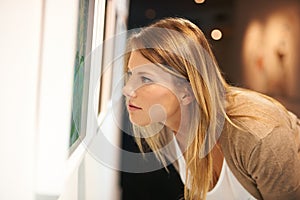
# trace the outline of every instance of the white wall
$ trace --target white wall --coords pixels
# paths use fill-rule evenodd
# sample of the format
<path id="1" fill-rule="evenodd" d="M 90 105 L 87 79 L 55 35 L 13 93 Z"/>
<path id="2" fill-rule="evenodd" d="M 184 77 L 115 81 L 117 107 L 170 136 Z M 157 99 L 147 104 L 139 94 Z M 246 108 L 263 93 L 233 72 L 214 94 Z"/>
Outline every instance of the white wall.
<path id="1" fill-rule="evenodd" d="M 40 200 L 44 199 L 79 200 L 85 199 L 89 200 L 98 199 L 116 200 L 120 198 L 119 177 L 118 171 L 106 167 L 100 163 L 88 153 L 82 163 L 84 154 L 75 159 L 75 164 L 71 168 L 67 159 L 67 144 L 69 135 L 72 91 L 73 68 L 74 64 L 78 1 L 70 0 L 61 1 L 61 0 L 42 1 L 34 0 L 0 0 L 0 45 L 0 138 L 0 157 L 1 161 L 0 168 L 0 200 Z M 113 17 L 122 18 L 123 29 L 127 13 L 122 11 L 122 16 L 117 16 L 117 5 L 122 5 L 124 9 L 128 9 L 127 1 L 120 1 L 108 0 L 113 6 Z M 109 130 L 115 132 L 113 140 L 118 143 L 120 138 L 117 127 L 113 126 Z M 101 43 L 103 37 L 100 26 L 96 40 Z M 117 163 L 119 159 L 119 154 L 115 154 L 111 156 Z M 104 7 L 99 8 L 98 12 L 104 16 Z M 115 20 L 110 27 L 115 27 Z M 99 151 L 105 151 L 100 146 Z M 105 0 L 98 0 L 99 4 Z"/>
<path id="2" fill-rule="evenodd" d="M 33 199 L 34 175 L 34 157 L 37 120 L 38 78 L 39 73 L 41 28 L 42 1 L 34 0 L 1 0 L 0 5 L 0 45 L 0 126 L 0 158 L 1 162 L 0 167 L 0 200 L 28 200 Z"/>

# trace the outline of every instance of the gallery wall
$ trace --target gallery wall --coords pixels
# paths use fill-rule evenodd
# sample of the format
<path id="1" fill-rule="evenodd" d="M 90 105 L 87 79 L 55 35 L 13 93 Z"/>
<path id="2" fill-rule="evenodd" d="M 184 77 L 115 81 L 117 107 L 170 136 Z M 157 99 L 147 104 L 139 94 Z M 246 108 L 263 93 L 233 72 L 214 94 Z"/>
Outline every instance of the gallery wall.
<path id="1" fill-rule="evenodd" d="M 295 113 L 299 113 L 300 95 L 299 89 L 300 83 L 299 74 L 300 76 L 300 59 L 299 55 L 300 45 L 300 41 L 299 37 L 300 31 L 300 1 L 296 0 L 276 0 L 272 1 L 264 0 L 257 0 L 249 1 L 241 0 L 236 3 L 235 30 L 235 50 L 236 56 L 235 65 L 240 67 L 240 74 L 243 85 L 247 87 L 267 94 L 277 98 Z"/>

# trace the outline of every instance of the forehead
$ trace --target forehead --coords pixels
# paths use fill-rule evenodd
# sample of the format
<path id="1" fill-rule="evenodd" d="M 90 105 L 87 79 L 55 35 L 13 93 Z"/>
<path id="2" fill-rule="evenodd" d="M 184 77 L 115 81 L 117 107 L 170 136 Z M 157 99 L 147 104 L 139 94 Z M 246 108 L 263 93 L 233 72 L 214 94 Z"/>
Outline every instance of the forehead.
<path id="1" fill-rule="evenodd" d="M 155 65 L 152 62 L 147 59 L 138 51 L 135 51 L 131 52 L 128 63 L 128 69 L 131 70 L 132 70 L 138 67 L 149 65 Z"/>
<path id="2" fill-rule="evenodd" d="M 166 80 L 170 80 L 178 82 L 179 80 L 182 84 L 184 82 L 188 82 L 186 78 L 167 68 L 169 67 L 161 64 L 151 62 L 151 61 L 146 58 L 138 51 L 132 51 L 129 58 L 127 68 L 127 70 L 136 73 L 145 73 L 155 75 L 157 80 L 162 80 L 162 79 Z"/>
<path id="3" fill-rule="evenodd" d="M 127 65 L 129 71 L 133 72 L 133 74 L 147 74 L 151 76 L 156 82 L 163 83 L 168 83 L 172 82 L 177 81 L 178 78 L 160 67 L 153 63 L 142 55 L 141 53 L 137 51 L 133 51 L 130 56 L 128 63 L 128 67 Z"/>
<path id="4" fill-rule="evenodd" d="M 137 51 L 133 51 L 130 56 L 128 63 L 128 67 L 127 65 L 129 71 L 138 72 L 145 72 L 153 74 L 155 74 L 163 76 L 170 76 L 171 74 L 167 72 L 160 67 L 159 67 L 154 63 L 153 63 L 142 55 L 141 53 Z"/>

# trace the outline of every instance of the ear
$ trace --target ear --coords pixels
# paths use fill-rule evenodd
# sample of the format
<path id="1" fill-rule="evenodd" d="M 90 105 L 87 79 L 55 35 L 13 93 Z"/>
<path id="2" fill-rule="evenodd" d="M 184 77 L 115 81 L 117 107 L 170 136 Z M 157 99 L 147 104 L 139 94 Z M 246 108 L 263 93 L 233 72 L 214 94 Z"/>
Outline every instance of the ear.
<path id="1" fill-rule="evenodd" d="M 181 96 L 181 101 L 182 105 L 187 105 L 194 101 L 195 99 L 194 95 L 191 89 L 192 88 L 188 88 L 186 87 L 185 86 L 184 91 Z"/>

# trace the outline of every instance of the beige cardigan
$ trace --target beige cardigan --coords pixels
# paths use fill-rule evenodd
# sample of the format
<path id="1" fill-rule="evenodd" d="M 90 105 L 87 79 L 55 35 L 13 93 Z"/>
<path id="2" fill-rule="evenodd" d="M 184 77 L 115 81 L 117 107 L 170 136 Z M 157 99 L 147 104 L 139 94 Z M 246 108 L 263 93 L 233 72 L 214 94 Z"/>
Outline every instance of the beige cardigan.
<path id="1" fill-rule="evenodd" d="M 258 199 L 283 200 L 300 200 L 300 122 L 295 115 L 287 111 L 280 105 L 257 93 L 235 88 L 230 91 L 227 96 L 227 112 L 232 121 L 244 130 L 240 130 L 228 123 L 224 127 L 219 141 L 221 145 L 224 156 L 231 170 L 239 181 L 252 195 Z"/>

